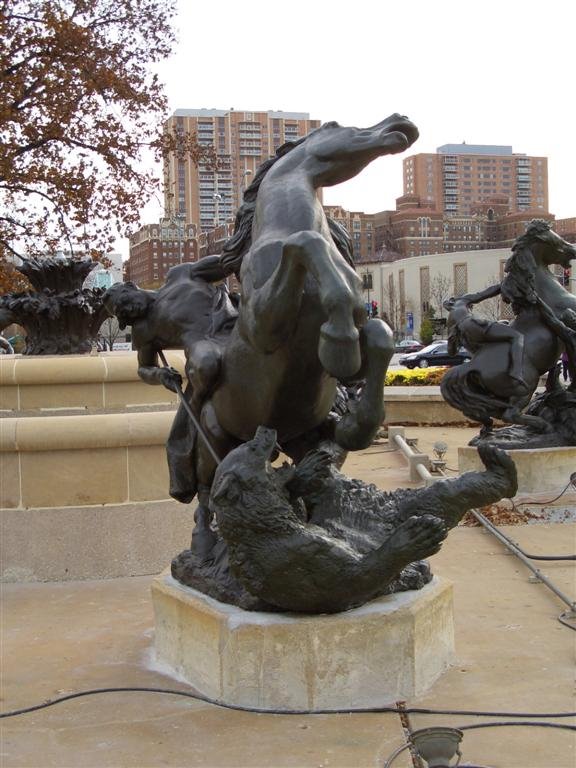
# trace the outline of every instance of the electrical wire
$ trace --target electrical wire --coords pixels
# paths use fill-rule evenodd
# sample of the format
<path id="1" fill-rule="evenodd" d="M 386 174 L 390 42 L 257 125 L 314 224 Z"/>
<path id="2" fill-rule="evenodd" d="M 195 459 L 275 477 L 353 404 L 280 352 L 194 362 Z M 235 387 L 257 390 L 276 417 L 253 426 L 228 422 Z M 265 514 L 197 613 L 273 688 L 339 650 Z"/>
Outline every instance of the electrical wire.
<path id="1" fill-rule="evenodd" d="M 530 505 L 534 505 L 538 506 L 540 505 L 544 506 L 553 503 L 561 498 L 573 484 L 571 479 L 569 481 L 563 490 L 554 498 L 550 500 L 546 501 L 531 501 L 519 502 L 519 506 Z M 512 500 L 510 500 L 515 508 L 516 506 Z"/>
<path id="2" fill-rule="evenodd" d="M 501 537 L 505 539 L 511 544 L 525 557 L 531 560 L 544 561 L 576 561 L 576 554 L 572 555 L 536 555 L 525 552 L 519 544 L 508 537 L 488 518 L 485 515 L 484 518 L 498 533 Z M 512 499 L 508 499 L 512 506 L 512 509 L 520 515 L 522 514 Z M 547 504 L 552 502 L 523 502 L 520 504 Z M 475 515 L 473 510 L 471 510 L 474 517 Z"/>
<path id="3" fill-rule="evenodd" d="M 484 723 L 472 724 L 461 726 L 454 726 L 459 730 L 471 730 L 494 727 L 544 727 L 576 731 L 576 725 L 568 725 L 561 723 L 552 723 L 536 721 L 521 722 L 509 721 L 507 722 L 502 722 Z"/>
<path id="4" fill-rule="evenodd" d="M 576 613 L 571 610 L 569 611 L 565 611 L 557 617 L 558 621 L 565 626 L 573 630 L 576 630 L 576 624 L 574 623 L 576 619 Z"/>
<path id="5" fill-rule="evenodd" d="M 453 715 L 489 717 L 539 718 L 554 719 L 576 717 L 576 712 L 544 713 L 530 713 L 432 709 L 426 708 L 407 708 L 395 706 L 369 707 L 353 709 L 309 710 L 304 709 L 284 710 L 276 710 L 230 704 L 225 703 L 201 694 L 175 689 L 169 689 L 150 687 L 108 687 L 110 688 L 91 689 L 61 696 L 30 707 L 0 713 L 0 718 L 8 718 L 47 708 L 63 702 L 87 696 L 108 693 L 136 692 L 157 693 L 181 696 L 210 704 L 221 708 L 252 713 L 280 715 L 329 715 L 334 714 L 399 713 L 431 715 Z"/>

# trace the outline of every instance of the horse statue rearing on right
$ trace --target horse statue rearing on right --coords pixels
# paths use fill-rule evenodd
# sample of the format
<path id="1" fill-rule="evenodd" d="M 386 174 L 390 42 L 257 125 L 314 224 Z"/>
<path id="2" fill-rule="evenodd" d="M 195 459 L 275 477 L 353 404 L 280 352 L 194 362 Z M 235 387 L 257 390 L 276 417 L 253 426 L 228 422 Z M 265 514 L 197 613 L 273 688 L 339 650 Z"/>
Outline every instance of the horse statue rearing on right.
<path id="1" fill-rule="evenodd" d="M 551 428 L 548 422 L 536 415 L 524 412 L 538 385 L 540 377 L 555 366 L 563 348 L 567 349 L 573 368 L 576 355 L 576 328 L 570 328 L 576 307 L 576 297 L 560 284 L 548 267 L 555 263 L 567 268 L 576 256 L 576 247 L 557 235 L 546 221 L 534 220 L 528 227 L 526 233 L 517 239 L 505 267 L 505 277 L 501 284 L 476 295 L 480 298 L 500 294 L 511 304 L 516 317 L 507 330 L 502 327 L 482 344 L 469 343 L 468 348 L 474 354 L 472 360 L 448 370 L 441 382 L 441 392 L 446 401 L 469 418 L 484 424 L 482 435 L 488 434 L 492 428 L 494 418 L 545 432 Z M 463 318 L 461 344 L 467 345 L 465 323 L 473 322 L 472 317 Z M 520 334 L 522 338 L 521 366 L 518 365 L 518 346 L 514 341 Z M 453 302 L 458 312 L 463 312 L 456 297 Z"/>

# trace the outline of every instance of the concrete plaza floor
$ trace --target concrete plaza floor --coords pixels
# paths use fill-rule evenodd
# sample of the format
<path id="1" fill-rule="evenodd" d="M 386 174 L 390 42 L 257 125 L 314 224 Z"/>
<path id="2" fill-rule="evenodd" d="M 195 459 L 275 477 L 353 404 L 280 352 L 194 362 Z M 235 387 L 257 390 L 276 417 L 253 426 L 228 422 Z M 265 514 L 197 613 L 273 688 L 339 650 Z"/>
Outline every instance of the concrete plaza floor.
<path id="1" fill-rule="evenodd" d="M 156 768 L 160 766 L 203 768 L 354 768 L 380 766 L 405 739 L 399 716 L 391 713 L 293 716 L 237 712 L 169 694 L 126 692 L 88 696 L 1 721 L 1 768 Z M 456 648 L 456 662 L 427 695 L 406 704 L 434 709 L 521 712 L 537 714 L 574 711 L 573 682 L 575 633 L 556 619 L 566 607 L 548 588 L 530 581 L 528 570 L 495 539 L 477 528 L 460 527 L 452 531 L 441 552 L 431 560 L 434 572 L 454 583 Z M 151 576 L 97 581 L 2 585 L 2 710 L 13 710 L 77 691 L 99 688 L 140 686 L 190 690 L 155 664 L 153 652 L 154 625 L 150 597 Z M 565 730 L 523 726 L 464 731 L 462 764 L 497 768 L 573 768 L 576 755 L 576 733 Z M 409 486 L 406 461 L 383 442 L 349 458 L 345 472 L 386 488 Z M 531 553 L 573 554 L 576 548 L 574 523 L 526 525 L 502 528 Z M 474 431 L 439 427 L 406 430 L 426 452 L 438 438 L 448 443 L 447 466 L 456 468 L 456 446 L 465 444 Z M 412 714 L 411 727 L 519 720 L 512 717 Z M 576 596 L 574 563 L 559 561 L 540 567 L 570 597 Z M 394 768 L 408 768 L 414 764 L 406 752 L 393 762 Z M 573 719 L 556 719 L 551 722 L 575 724 Z"/>

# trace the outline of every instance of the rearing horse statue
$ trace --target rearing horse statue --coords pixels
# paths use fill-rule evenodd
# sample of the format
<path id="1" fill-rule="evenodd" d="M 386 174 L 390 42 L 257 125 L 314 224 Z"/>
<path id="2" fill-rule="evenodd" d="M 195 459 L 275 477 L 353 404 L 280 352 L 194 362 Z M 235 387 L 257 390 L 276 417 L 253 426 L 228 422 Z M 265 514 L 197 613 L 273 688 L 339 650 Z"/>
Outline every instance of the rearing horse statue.
<path id="1" fill-rule="evenodd" d="M 538 385 L 540 377 L 554 367 L 564 346 L 568 352 L 573 370 L 576 363 L 576 327 L 570 328 L 576 317 L 576 297 L 560 284 L 549 268 L 554 263 L 566 268 L 576 256 L 576 247 L 557 235 L 546 221 L 534 220 L 515 242 L 505 268 L 505 277 L 501 285 L 484 291 L 485 297 L 501 294 L 511 305 L 516 316 L 509 329 L 498 328 L 499 334 L 478 328 L 486 336 L 485 343 L 477 343 L 475 338 L 468 341 L 466 326 L 474 326 L 474 318 L 470 314 L 460 322 L 459 315 L 463 308 L 458 305 L 458 299 L 453 300 L 454 310 L 449 319 L 461 328 L 460 342 L 474 353 L 472 360 L 448 370 L 441 382 L 442 396 L 453 406 L 470 418 L 483 424 L 483 436 L 492 429 L 493 418 L 546 431 L 551 428 L 548 422 L 538 416 L 524 412 Z M 522 336 L 521 358 L 516 354 L 516 365 L 510 365 L 510 349 L 514 350 L 515 339 Z"/>
<path id="2" fill-rule="evenodd" d="M 239 319 L 223 352 L 213 396 L 203 405 L 200 420 L 214 450 L 222 458 L 240 443 L 252 439 L 259 424 L 274 429 L 283 451 L 297 462 L 315 442 L 314 431 L 325 423 L 334 402 L 337 380 L 366 379 L 358 406 L 336 425 L 333 438 L 343 449 L 359 449 L 369 445 L 383 418 L 383 379 L 394 348 L 390 328 L 379 319 L 367 319 L 360 280 L 352 264 L 350 245 L 348 258 L 342 255 L 345 234 L 333 222 L 329 224 L 316 190 L 350 180 L 377 157 L 404 151 L 418 138 L 418 129 L 408 118 L 395 114 L 368 129 L 341 126 L 335 122 L 327 123 L 298 141 L 284 145 L 270 161 L 262 165 L 244 197 L 245 202 L 237 216 L 236 233 L 226 247 L 221 261 L 226 271 L 239 273 L 242 286 Z M 208 495 L 216 467 L 212 452 L 197 439 L 195 467 L 200 505 L 196 514 L 196 541 L 209 538 Z"/>

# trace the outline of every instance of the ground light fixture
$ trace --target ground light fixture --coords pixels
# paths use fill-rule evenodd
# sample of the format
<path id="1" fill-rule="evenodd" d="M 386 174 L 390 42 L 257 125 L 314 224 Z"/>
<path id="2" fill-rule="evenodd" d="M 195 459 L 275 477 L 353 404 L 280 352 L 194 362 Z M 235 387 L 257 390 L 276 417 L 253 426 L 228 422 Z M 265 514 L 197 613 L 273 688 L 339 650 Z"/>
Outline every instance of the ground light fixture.
<path id="1" fill-rule="evenodd" d="M 405 744 L 395 751 L 385 762 L 383 768 L 389 768 L 400 754 L 409 748 L 416 752 L 415 756 L 425 762 L 427 768 L 455 768 L 460 764 L 461 754 L 459 746 L 463 736 L 463 731 L 456 728 L 441 726 L 436 726 L 416 730 L 411 732 L 409 738 L 409 743 Z"/>
<path id="2" fill-rule="evenodd" d="M 433 450 L 436 456 L 440 460 L 442 460 L 448 449 L 447 443 L 442 441 L 436 441 L 433 446 Z"/>
<path id="3" fill-rule="evenodd" d="M 433 446 L 433 450 L 436 458 L 431 460 L 431 471 L 436 473 L 441 472 L 446 468 L 446 461 L 444 457 L 448 449 L 447 443 L 440 441 L 436 441 Z"/>
<path id="4" fill-rule="evenodd" d="M 459 745 L 463 736 L 463 731 L 454 728 L 439 726 L 420 729 L 412 732 L 410 738 L 418 754 L 426 763 L 428 768 L 451 768 L 459 764 L 461 756 Z M 457 758 L 456 762 L 452 762 L 455 756 Z"/>

